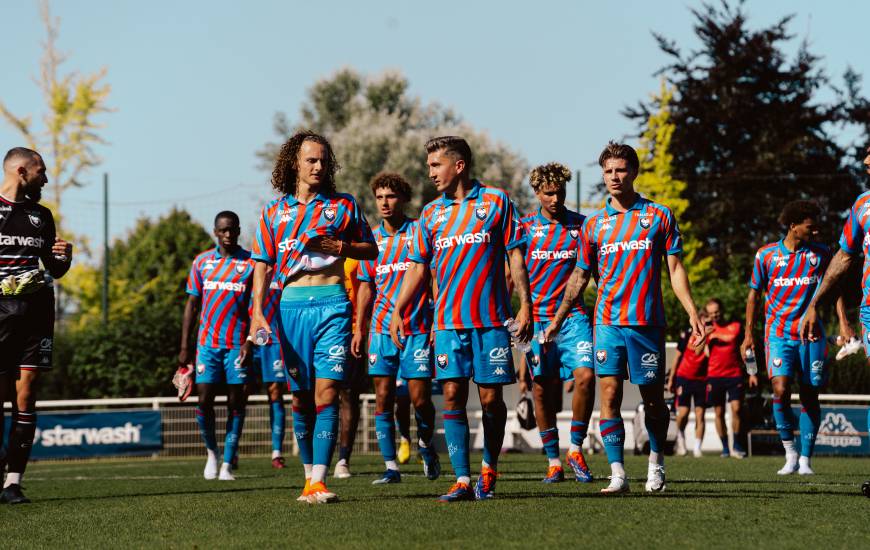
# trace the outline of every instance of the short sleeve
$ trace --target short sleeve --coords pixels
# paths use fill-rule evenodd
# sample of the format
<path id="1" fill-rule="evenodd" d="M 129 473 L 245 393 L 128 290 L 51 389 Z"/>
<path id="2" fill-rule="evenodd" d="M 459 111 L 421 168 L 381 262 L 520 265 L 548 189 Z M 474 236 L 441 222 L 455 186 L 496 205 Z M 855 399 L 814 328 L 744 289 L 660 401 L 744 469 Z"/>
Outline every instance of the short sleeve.
<path id="1" fill-rule="evenodd" d="M 251 255 L 252 259 L 256 261 L 264 262 L 270 265 L 275 264 L 277 257 L 275 247 L 273 227 L 268 205 L 262 209 L 252 248 Z"/>
<path id="2" fill-rule="evenodd" d="M 502 225 L 503 239 L 505 250 L 511 250 L 525 244 L 525 232 L 516 208 L 512 200 L 506 195 L 506 211 L 503 216 L 502 221 Z"/>
<path id="3" fill-rule="evenodd" d="M 434 258 L 432 251 L 431 234 L 428 228 L 428 217 L 426 212 L 424 211 L 419 220 L 414 231 L 408 256 L 408 260 L 418 263 L 429 265 L 432 269 L 434 266 L 430 265 Z"/>
<path id="4" fill-rule="evenodd" d="M 195 296 L 202 296 L 203 285 L 202 276 L 199 267 L 199 263 L 198 259 L 193 262 L 188 276 L 186 290 L 187 294 Z"/>
<path id="5" fill-rule="evenodd" d="M 756 253 L 751 278 L 749 283 L 749 287 L 755 290 L 762 290 L 766 288 L 767 284 L 767 275 L 761 249 Z"/>
<path id="6" fill-rule="evenodd" d="M 843 251 L 851 255 L 857 254 L 861 252 L 865 232 L 861 222 L 860 215 L 858 214 L 860 198 L 852 207 L 846 220 L 840 240 L 839 245 Z"/>
<path id="7" fill-rule="evenodd" d="M 682 238 L 675 217 L 670 209 L 666 209 L 663 225 L 665 255 L 677 255 L 682 254 Z"/>
<path id="8" fill-rule="evenodd" d="M 360 242 L 373 244 L 376 242 L 370 226 L 363 212 L 358 203 L 354 200 L 352 203 L 353 207 L 352 217 L 353 221 L 353 230 L 351 234 L 351 240 L 354 242 Z"/>
<path id="9" fill-rule="evenodd" d="M 592 271 L 592 268 L 596 261 L 596 252 L 593 244 L 592 235 L 594 228 L 594 216 L 586 219 L 582 227 L 578 242 L 577 259 L 576 266 L 587 271 Z"/>
<path id="10" fill-rule="evenodd" d="M 374 281 L 376 273 L 376 264 L 374 260 L 367 260 L 360 262 L 357 268 L 357 280 L 363 282 L 370 282 Z"/>

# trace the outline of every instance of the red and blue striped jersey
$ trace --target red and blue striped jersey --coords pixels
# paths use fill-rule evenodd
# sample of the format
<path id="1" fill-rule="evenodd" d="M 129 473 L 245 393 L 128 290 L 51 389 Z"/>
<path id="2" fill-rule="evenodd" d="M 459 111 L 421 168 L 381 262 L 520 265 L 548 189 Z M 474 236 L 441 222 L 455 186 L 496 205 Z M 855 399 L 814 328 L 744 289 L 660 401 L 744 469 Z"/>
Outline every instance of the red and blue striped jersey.
<path id="1" fill-rule="evenodd" d="M 756 254 L 751 278 L 749 284 L 750 288 L 766 292 L 765 323 L 765 335 L 792 340 L 800 340 L 800 321 L 818 286 L 831 259 L 831 254 L 829 248 L 819 243 L 803 243 L 793 252 L 789 251 L 781 241 L 762 246 Z"/>
<path id="2" fill-rule="evenodd" d="M 434 313 L 435 330 L 498 327 L 511 317 L 511 312 L 504 267 L 506 251 L 521 246 L 523 241 L 522 227 L 514 205 L 505 191 L 485 185 L 474 179 L 472 187 L 464 200 L 457 201 L 445 195 L 427 204 L 423 209 L 409 256 L 410 260 L 433 268 L 438 289 Z"/>
<path id="3" fill-rule="evenodd" d="M 262 308 L 264 317 L 268 323 L 273 334 L 277 337 L 277 332 L 279 329 L 278 322 L 280 303 L 282 292 L 282 287 L 278 280 L 273 276 L 266 291 Z"/>
<path id="4" fill-rule="evenodd" d="M 676 220 L 668 207 L 639 196 L 634 204 L 625 212 L 620 212 L 611 206 L 609 197 L 604 207 L 586 219 L 583 226 L 581 246 L 577 261 L 578 267 L 598 274 L 597 295 L 593 324 L 624 326 L 664 326 L 665 322 L 661 283 L 661 269 L 664 256 L 682 254 L 682 242 Z"/>
<path id="5" fill-rule="evenodd" d="M 263 208 L 253 244 L 252 259 L 275 266 L 275 277 L 282 287 L 288 278 L 300 270 L 315 271 L 337 259 L 307 250 L 306 245 L 310 239 L 316 236 L 331 236 L 347 242 L 374 242 L 373 235 L 362 211 L 351 195 L 340 193 L 325 195 L 319 193 L 307 204 L 302 204 L 294 196 L 286 195 L 271 201 Z M 315 261 L 320 262 L 319 268 Z"/>
<path id="6" fill-rule="evenodd" d="M 863 296 L 861 308 L 870 306 L 870 191 L 862 194 L 857 198 L 848 215 L 839 244 L 840 248 L 849 255 L 864 254 L 862 282 Z"/>
<path id="7" fill-rule="evenodd" d="M 552 222 L 544 216 L 539 207 L 538 211 L 529 214 L 522 219 L 522 223 L 525 236 L 525 258 L 528 271 L 533 309 L 533 320 L 540 322 L 548 321 L 553 318 L 561 302 L 564 291 L 575 265 L 580 244 L 580 232 L 586 216 L 570 210 L 565 210 L 564 219 L 559 222 Z M 581 297 L 576 304 L 569 315 L 579 314 L 586 315 L 586 310 Z"/>
<path id="8" fill-rule="evenodd" d="M 191 295 L 201 297 L 201 309 L 197 344 L 214 348 L 238 348 L 244 343 L 248 333 L 250 316 L 249 309 L 254 267 L 250 252 L 240 247 L 230 256 L 221 256 L 217 248 L 200 253 L 193 262 L 188 278 L 186 292 Z"/>
<path id="9" fill-rule="evenodd" d="M 371 331 L 388 335 L 390 322 L 396 300 L 399 294 L 404 274 L 411 264 L 408 259 L 409 249 L 418 226 L 417 220 L 407 219 L 394 235 L 389 234 L 382 222 L 373 232 L 378 245 L 379 253 L 377 260 L 360 262 L 358 273 L 359 281 L 374 282 L 376 287 L 376 297 L 373 305 Z M 410 334 L 421 334 L 428 333 L 431 327 L 432 317 L 430 286 L 426 283 L 414 295 L 403 313 L 403 325 Z"/>

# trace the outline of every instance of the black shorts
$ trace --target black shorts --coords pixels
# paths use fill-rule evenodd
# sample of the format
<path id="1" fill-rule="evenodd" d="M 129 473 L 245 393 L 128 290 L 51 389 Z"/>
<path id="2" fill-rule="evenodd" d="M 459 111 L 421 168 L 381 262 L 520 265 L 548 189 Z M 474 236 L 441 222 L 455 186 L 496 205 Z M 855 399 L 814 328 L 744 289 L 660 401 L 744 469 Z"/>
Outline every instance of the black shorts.
<path id="1" fill-rule="evenodd" d="M 707 404 L 710 406 L 724 406 L 726 402 L 743 400 L 745 392 L 744 382 L 742 377 L 730 377 L 726 378 L 715 377 L 707 379 Z"/>
<path id="2" fill-rule="evenodd" d="M 365 360 L 366 354 L 361 358 L 355 358 L 352 354 L 348 354 L 348 366 L 350 371 L 341 388 L 355 394 L 361 394 L 371 391 L 371 382 L 368 373 L 367 364 Z"/>
<path id="3" fill-rule="evenodd" d="M 703 380 L 693 380 L 677 376 L 674 381 L 675 389 L 675 407 L 690 407 L 694 401 L 694 407 L 706 408 L 707 404 L 706 399 L 706 382 Z"/>
<path id="4" fill-rule="evenodd" d="M 0 296 L 0 375 L 13 374 L 17 376 L 19 367 L 24 370 L 50 369 L 52 365 L 52 358 L 54 319 L 54 293 L 52 288 L 45 288 L 32 294 L 17 296 Z"/>

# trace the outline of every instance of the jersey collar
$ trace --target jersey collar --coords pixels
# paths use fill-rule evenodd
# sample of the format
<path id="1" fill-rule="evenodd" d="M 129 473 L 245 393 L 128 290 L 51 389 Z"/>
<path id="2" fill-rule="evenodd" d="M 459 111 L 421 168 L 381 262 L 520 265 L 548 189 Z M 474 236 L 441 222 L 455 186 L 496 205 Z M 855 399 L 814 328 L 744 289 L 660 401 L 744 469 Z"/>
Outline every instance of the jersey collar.
<path id="1" fill-rule="evenodd" d="M 389 234 L 385 227 L 383 219 L 378 226 L 378 230 L 382 237 L 387 237 L 394 236 L 399 234 L 408 232 L 410 225 L 414 220 L 407 216 L 404 222 L 394 235 Z"/>
<path id="2" fill-rule="evenodd" d="M 640 193 L 637 193 L 637 198 L 635 202 L 628 208 L 626 212 L 634 210 L 643 210 L 650 201 L 642 196 Z M 608 216 L 617 215 L 622 213 L 614 208 L 611 204 L 612 197 L 608 197 L 605 203 L 605 209 Z"/>
<path id="3" fill-rule="evenodd" d="M 796 253 L 803 250 L 807 250 L 810 248 L 808 242 L 801 241 L 794 252 L 790 251 L 784 244 L 784 238 L 778 242 L 778 246 L 780 250 L 783 255 L 788 255 Z"/>
<path id="4" fill-rule="evenodd" d="M 482 185 L 477 179 L 472 179 L 472 186 L 468 193 L 465 197 L 462 202 L 478 199 Z M 455 199 L 449 198 L 445 192 L 441 198 L 442 206 L 447 206 L 455 203 Z"/>
<path id="5" fill-rule="evenodd" d="M 245 251 L 242 246 L 239 245 L 237 248 L 235 253 L 230 255 L 229 257 L 236 259 L 244 258 L 244 253 Z M 219 259 L 225 257 L 220 254 L 220 247 L 216 245 L 214 249 L 214 253 L 215 257 Z"/>
<path id="6" fill-rule="evenodd" d="M 284 196 L 286 201 L 289 206 L 296 206 L 302 203 L 292 194 L 288 194 Z M 319 192 L 317 192 L 308 205 L 317 202 L 327 202 L 326 196 Z"/>
<path id="7" fill-rule="evenodd" d="M 554 222 L 545 217 L 542 212 L 542 207 L 539 206 L 537 211 L 536 218 L 537 222 L 542 225 L 548 225 L 554 223 L 564 225 L 568 225 L 572 222 L 571 214 L 572 216 L 572 211 L 564 207 L 563 214 L 563 220 L 561 221 L 558 220 Z"/>

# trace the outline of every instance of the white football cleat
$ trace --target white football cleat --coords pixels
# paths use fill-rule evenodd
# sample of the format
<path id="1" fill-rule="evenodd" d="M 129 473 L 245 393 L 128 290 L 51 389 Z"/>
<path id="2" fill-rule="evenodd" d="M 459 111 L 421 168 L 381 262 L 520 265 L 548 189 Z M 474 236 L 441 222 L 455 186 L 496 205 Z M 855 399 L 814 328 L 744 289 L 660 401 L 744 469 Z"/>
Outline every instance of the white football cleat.
<path id="1" fill-rule="evenodd" d="M 352 475 L 346 462 L 340 460 L 335 467 L 333 476 L 338 479 L 346 479 L 351 477 Z"/>
<path id="2" fill-rule="evenodd" d="M 228 463 L 223 463 L 221 467 L 218 479 L 224 481 L 235 481 L 236 478 L 233 476 L 232 471 L 231 465 Z"/>
<path id="3" fill-rule="evenodd" d="M 605 488 L 600 491 L 603 494 L 620 494 L 627 493 L 630 491 L 628 482 L 626 477 L 618 476 L 609 476 L 610 484 Z"/>
<path id="4" fill-rule="evenodd" d="M 810 466 L 810 462 L 809 457 L 800 456 L 799 462 L 798 475 L 814 475 L 815 473 Z"/>
<path id="5" fill-rule="evenodd" d="M 778 475 L 790 475 L 797 472 L 799 468 L 798 464 L 797 455 L 786 455 L 786 462 L 784 466 L 779 470 L 777 472 Z"/>
<path id="6" fill-rule="evenodd" d="M 665 476 L 665 466 L 652 463 L 649 463 L 647 480 L 645 486 L 645 490 L 648 492 L 662 492 L 666 489 Z"/>
<path id="7" fill-rule="evenodd" d="M 700 450 L 702 449 L 695 448 L 693 451 L 693 456 L 696 458 L 702 458 L 703 456 L 703 452 Z"/>
<path id="8" fill-rule="evenodd" d="M 207 461 L 203 474 L 206 480 L 213 480 L 217 478 L 218 474 L 218 467 L 216 459 L 210 457 Z"/>

